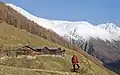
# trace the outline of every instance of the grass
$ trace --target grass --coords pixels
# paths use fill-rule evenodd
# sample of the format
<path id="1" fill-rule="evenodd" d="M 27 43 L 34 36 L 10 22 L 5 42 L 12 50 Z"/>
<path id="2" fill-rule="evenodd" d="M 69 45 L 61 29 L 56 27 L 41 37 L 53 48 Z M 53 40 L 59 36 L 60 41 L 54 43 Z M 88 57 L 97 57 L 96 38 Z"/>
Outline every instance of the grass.
<path id="1" fill-rule="evenodd" d="M 93 62 L 91 61 L 82 54 L 66 48 L 51 42 L 37 36 L 29 33 L 23 30 L 18 29 L 12 26 L 8 25 L 5 23 L 0 23 L 0 44 L 3 50 L 4 49 L 8 49 L 15 46 L 23 45 L 27 45 L 42 46 L 53 46 L 60 47 L 67 50 L 66 56 L 63 58 L 59 57 L 45 56 L 38 56 L 34 59 L 28 59 L 25 57 L 17 59 L 19 58 L 15 58 L 5 59 L 0 59 L 0 75 L 66 75 L 68 74 L 55 73 L 55 71 L 61 72 L 65 73 L 66 72 L 70 73 L 71 71 L 72 66 L 71 61 L 71 56 L 75 53 L 76 53 L 79 59 L 79 61 L 86 61 L 86 63 L 80 63 L 81 68 L 79 73 L 76 74 L 83 75 L 109 75 L 109 72 L 106 70 L 97 65 Z M 23 68 L 36 69 L 40 69 L 49 71 L 53 71 L 52 72 L 48 72 L 38 71 L 37 72 L 32 70 L 32 71 L 25 69 L 19 69 L 19 68 Z M 9 67 L 4 67 L 1 65 L 7 66 Z M 8 66 L 12 66 L 12 70 L 10 67 Z M 14 67 L 18 67 L 18 68 L 14 68 Z"/>
<path id="2" fill-rule="evenodd" d="M 68 72 L 71 72 L 72 66 L 70 59 L 71 61 L 71 57 L 68 55 L 63 58 L 59 57 L 47 56 L 38 56 L 34 59 L 28 59 L 25 57 L 17 59 L 19 58 L 13 58 L 4 60 L 0 60 L 0 65 L 10 66 L 22 68 L 36 69 L 40 69 L 44 70 L 53 71 Z M 96 65 L 92 62 L 89 61 L 91 66 L 92 70 L 90 69 L 88 64 L 86 63 L 81 63 L 80 65 L 81 67 L 78 74 L 82 75 L 86 74 L 84 75 L 90 75 L 88 74 L 92 73 L 96 75 L 109 75 L 105 70 Z M 80 57 L 82 58 L 79 58 L 79 60 L 83 60 L 84 57 Z"/>
<path id="3" fill-rule="evenodd" d="M 79 75 L 76 73 L 70 73 L 66 72 L 52 71 L 45 70 L 35 69 L 24 68 L 10 67 L 4 66 L 0 66 L 0 75 Z"/>

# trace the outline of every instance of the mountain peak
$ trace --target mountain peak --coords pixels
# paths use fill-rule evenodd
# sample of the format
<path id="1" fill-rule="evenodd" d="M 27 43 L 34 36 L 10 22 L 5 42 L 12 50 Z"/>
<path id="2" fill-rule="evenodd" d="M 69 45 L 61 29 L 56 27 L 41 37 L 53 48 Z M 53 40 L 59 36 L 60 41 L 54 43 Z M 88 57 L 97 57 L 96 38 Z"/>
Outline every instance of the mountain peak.
<path id="1" fill-rule="evenodd" d="M 107 29 L 117 29 L 118 27 L 113 23 L 107 23 L 98 25 L 100 27 L 106 30 Z"/>
<path id="2" fill-rule="evenodd" d="M 113 23 L 104 23 L 106 24 L 102 24 L 98 25 L 99 27 L 105 30 L 111 34 L 114 35 L 119 33 L 120 32 L 120 28 Z"/>

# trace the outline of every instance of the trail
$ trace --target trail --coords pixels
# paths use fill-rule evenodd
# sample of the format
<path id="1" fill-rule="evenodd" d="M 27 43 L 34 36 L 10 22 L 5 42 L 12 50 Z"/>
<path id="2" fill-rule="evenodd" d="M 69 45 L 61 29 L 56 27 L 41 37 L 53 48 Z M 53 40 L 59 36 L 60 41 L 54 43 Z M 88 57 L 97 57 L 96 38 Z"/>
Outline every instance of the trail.
<path id="1" fill-rule="evenodd" d="M 36 69 L 24 68 L 16 67 L 6 66 L 0 65 L 0 67 L 9 68 L 10 69 L 14 69 L 25 70 L 38 72 L 42 72 L 51 73 L 55 73 L 63 75 L 79 75 L 81 74 L 71 72 L 67 72 L 55 71 L 46 70 L 40 69 Z"/>

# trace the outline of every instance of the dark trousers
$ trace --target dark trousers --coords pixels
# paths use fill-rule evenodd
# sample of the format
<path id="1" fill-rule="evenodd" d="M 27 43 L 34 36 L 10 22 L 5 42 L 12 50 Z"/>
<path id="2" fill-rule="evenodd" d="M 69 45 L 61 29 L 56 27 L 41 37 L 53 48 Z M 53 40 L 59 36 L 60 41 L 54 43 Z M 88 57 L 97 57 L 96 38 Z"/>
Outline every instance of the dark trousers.
<path id="1" fill-rule="evenodd" d="M 74 67 L 77 65 L 78 69 L 80 68 L 79 64 L 77 64 L 73 64 L 73 69 L 75 73 L 76 68 Z"/>

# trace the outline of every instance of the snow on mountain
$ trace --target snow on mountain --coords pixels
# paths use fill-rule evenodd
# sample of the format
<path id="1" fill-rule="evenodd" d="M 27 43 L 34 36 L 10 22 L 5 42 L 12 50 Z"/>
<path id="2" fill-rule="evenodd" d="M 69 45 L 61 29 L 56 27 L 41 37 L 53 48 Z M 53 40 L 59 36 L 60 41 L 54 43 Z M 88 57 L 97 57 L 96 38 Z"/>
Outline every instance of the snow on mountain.
<path id="1" fill-rule="evenodd" d="M 97 26 L 105 30 L 113 35 L 118 33 L 120 33 L 120 28 L 118 27 L 113 23 L 107 23 L 105 24 L 101 24 Z M 120 35 L 120 34 L 119 34 L 119 35 Z"/>
<path id="2" fill-rule="evenodd" d="M 118 27 L 113 23 L 108 23 L 104 24 L 101 24 L 97 26 L 103 29 L 108 32 L 109 32 L 109 34 L 113 35 L 111 36 L 115 38 L 113 39 L 120 39 L 120 28 Z"/>
<path id="3" fill-rule="evenodd" d="M 40 25 L 46 28 L 53 28 L 53 25 L 51 21 L 46 19 L 40 18 L 33 15 L 32 15 L 23 9 L 14 5 L 15 4 L 6 4 L 6 5 L 11 7 L 19 13 L 26 17 L 27 18 L 33 21 L 39 25 Z M 47 26 L 48 25 L 50 26 Z"/>
<path id="4" fill-rule="evenodd" d="M 72 37 L 76 39 L 78 39 L 77 36 L 81 36 L 80 37 L 82 36 L 82 38 L 87 39 L 90 37 L 92 37 L 96 39 L 98 38 L 104 40 L 110 40 L 115 39 L 113 40 L 118 40 L 118 37 L 120 40 L 120 28 L 115 25 L 116 24 L 111 23 L 101 24 L 97 26 L 95 25 L 93 25 L 85 21 L 80 21 L 74 22 L 68 21 L 64 21 L 50 20 L 37 17 L 32 15 L 26 11 L 21 8 L 16 6 L 12 4 L 6 4 L 6 5 L 11 7 L 16 10 L 16 11 L 29 19 L 33 21 L 39 25 L 44 27 L 48 29 L 52 29 L 54 31 L 58 34 L 63 36 L 66 35 L 70 37 Z"/>

